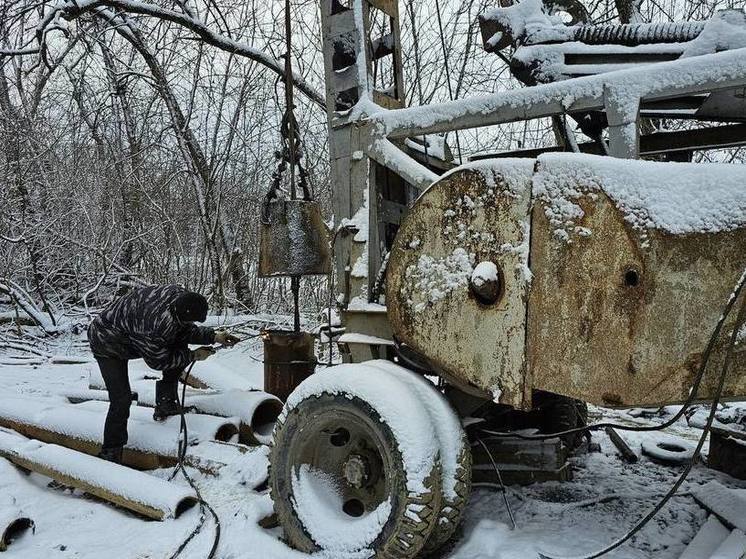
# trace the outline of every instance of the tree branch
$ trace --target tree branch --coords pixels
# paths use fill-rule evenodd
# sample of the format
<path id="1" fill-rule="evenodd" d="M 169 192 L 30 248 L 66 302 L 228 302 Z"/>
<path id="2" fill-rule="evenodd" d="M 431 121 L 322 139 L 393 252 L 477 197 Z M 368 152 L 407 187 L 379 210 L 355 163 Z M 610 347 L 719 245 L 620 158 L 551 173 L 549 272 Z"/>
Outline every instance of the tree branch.
<path id="1" fill-rule="evenodd" d="M 23 55 L 38 53 L 46 60 L 46 35 L 52 29 L 59 28 L 60 18 L 70 22 L 86 13 L 104 7 L 120 10 L 128 13 L 148 16 L 172 22 L 189 29 L 207 44 L 250 59 L 268 68 L 279 76 L 284 76 L 284 61 L 277 59 L 246 43 L 232 39 L 212 30 L 201 20 L 194 15 L 163 8 L 149 3 L 136 0 L 69 0 L 56 4 L 40 21 L 36 28 L 37 47 L 33 48 L 28 47 L 14 51 L 10 50 L 0 51 L 0 56 Z M 300 76 L 294 74 L 293 79 L 297 89 L 322 108 L 325 107 L 324 97 Z"/>

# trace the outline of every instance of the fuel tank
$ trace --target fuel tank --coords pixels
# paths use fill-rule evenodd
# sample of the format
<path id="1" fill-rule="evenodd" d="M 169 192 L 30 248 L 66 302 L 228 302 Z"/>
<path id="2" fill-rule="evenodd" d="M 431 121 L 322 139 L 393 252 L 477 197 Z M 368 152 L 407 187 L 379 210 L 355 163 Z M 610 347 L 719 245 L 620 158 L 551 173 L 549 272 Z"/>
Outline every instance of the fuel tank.
<path id="1" fill-rule="evenodd" d="M 464 165 L 447 174 L 421 195 L 403 222 L 390 255 L 386 297 L 389 319 L 396 338 L 422 355 L 439 375 L 470 393 L 521 408 L 530 408 L 532 389 L 546 390 L 594 403 L 613 406 L 652 405 L 686 400 L 710 337 L 736 284 L 746 269 L 746 167 L 741 165 L 670 163 L 625 160 L 578 154 L 546 154 L 536 159 L 494 159 Z M 699 398 L 711 397 L 737 313 L 732 312 L 716 345 Z M 746 396 L 746 338 L 738 344 L 724 392 L 725 399 Z"/>

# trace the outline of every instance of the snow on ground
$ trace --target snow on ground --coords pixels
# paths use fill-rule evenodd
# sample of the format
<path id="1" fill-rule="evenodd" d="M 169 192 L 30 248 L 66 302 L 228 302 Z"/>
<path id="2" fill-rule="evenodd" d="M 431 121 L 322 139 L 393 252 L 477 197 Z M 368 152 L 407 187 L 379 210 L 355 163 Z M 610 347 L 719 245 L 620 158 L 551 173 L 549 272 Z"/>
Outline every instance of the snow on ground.
<path id="1" fill-rule="evenodd" d="M 648 511 L 673 482 L 681 468 L 661 465 L 642 455 L 638 464 L 627 465 L 618 458 L 615 448 L 604 434 L 595 434 L 593 439 L 601 444 L 601 452 L 575 456 L 575 480 L 565 483 L 542 483 L 523 488 L 510 487 L 507 494 L 517 520 L 517 529 L 512 531 L 501 495 L 489 489 L 475 488 L 458 541 L 442 556 L 454 559 L 534 559 L 540 550 L 570 555 L 596 550 L 623 534 L 641 515 Z M 148 521 L 76 492 L 48 487 L 49 479 L 37 474 L 25 475 L 5 460 L 0 459 L 0 506 L 21 509 L 36 522 L 36 533 L 24 535 L 3 554 L 7 559 L 167 559 L 193 529 L 200 517 L 197 507 L 177 518 L 162 522 Z M 218 555 L 221 559 L 246 559 L 303 558 L 282 542 L 280 529 L 263 530 L 257 522 L 272 512 L 271 500 L 265 489 L 252 487 L 268 467 L 266 450 L 249 453 L 248 464 L 224 469 L 218 478 L 192 472 L 205 499 L 212 504 L 221 520 L 222 534 Z M 714 479 L 729 487 L 746 488 L 745 483 L 698 465 L 679 494 L 631 543 L 611 553 L 608 557 L 619 559 L 677 558 L 708 516 L 692 499 L 691 489 Z M 96 368 L 95 361 L 81 364 L 0 365 L 0 383 L 6 395 L 57 397 L 62 393 L 88 388 L 89 371 Z M 197 365 L 217 374 L 226 370 L 257 387 L 262 383 L 261 342 L 257 337 Z M 677 410 L 672 406 L 649 419 L 635 411 L 594 409 L 594 417 L 630 424 L 661 423 Z M 83 337 L 64 337 L 44 349 L 53 354 L 88 358 Z M 181 556 L 187 559 L 204 559 L 212 543 L 213 525 L 209 522 Z M 670 436 L 694 442 L 702 431 L 682 421 L 669 430 Z M 655 439 L 655 433 L 624 433 L 624 437 L 638 453 L 643 442 Z M 9 350 L 0 354 L 2 363 L 13 362 L 17 351 Z M 130 363 L 135 373 L 147 370 L 141 362 Z M 150 472 L 160 478 L 168 478 L 170 470 Z M 745 409 L 746 404 L 730 404 Z M 179 475 L 177 483 L 186 484 Z"/>

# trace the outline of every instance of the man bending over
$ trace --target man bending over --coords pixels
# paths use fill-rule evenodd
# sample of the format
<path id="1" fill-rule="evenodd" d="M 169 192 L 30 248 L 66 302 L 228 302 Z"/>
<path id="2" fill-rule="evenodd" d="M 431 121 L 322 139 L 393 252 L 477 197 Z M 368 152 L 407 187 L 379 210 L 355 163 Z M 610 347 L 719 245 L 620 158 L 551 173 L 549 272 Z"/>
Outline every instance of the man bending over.
<path id="1" fill-rule="evenodd" d="M 213 353 L 208 347 L 190 351 L 188 344 L 209 345 L 215 343 L 231 346 L 240 340 L 233 335 L 207 327 L 196 326 L 193 322 L 205 322 L 208 311 L 208 301 L 201 295 L 173 285 L 136 289 L 111 303 L 89 326 L 88 337 L 93 354 L 97 361 L 109 395 L 110 404 L 105 423 L 101 458 L 117 463 L 121 462 L 123 448 L 127 441 L 127 426 L 132 398 L 128 374 L 128 360 L 142 358 L 149 367 L 162 372 L 162 380 L 156 382 L 156 405 L 153 417 L 157 422 L 179 413 L 178 381 L 183 371 L 191 362 L 204 360 Z"/>

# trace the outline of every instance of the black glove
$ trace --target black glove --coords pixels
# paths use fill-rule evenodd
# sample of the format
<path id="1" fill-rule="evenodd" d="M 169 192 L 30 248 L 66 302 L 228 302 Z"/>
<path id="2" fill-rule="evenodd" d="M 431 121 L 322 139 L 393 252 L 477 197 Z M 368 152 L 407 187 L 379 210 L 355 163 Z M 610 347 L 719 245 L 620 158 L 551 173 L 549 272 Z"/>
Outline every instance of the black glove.
<path id="1" fill-rule="evenodd" d="M 229 347 L 233 346 L 241 341 L 239 338 L 223 330 L 219 330 L 215 332 L 215 343 L 217 343 Z"/>
<path id="2" fill-rule="evenodd" d="M 215 350 L 209 347 L 201 347 L 191 352 L 193 361 L 202 361 L 213 355 L 215 352 Z"/>

